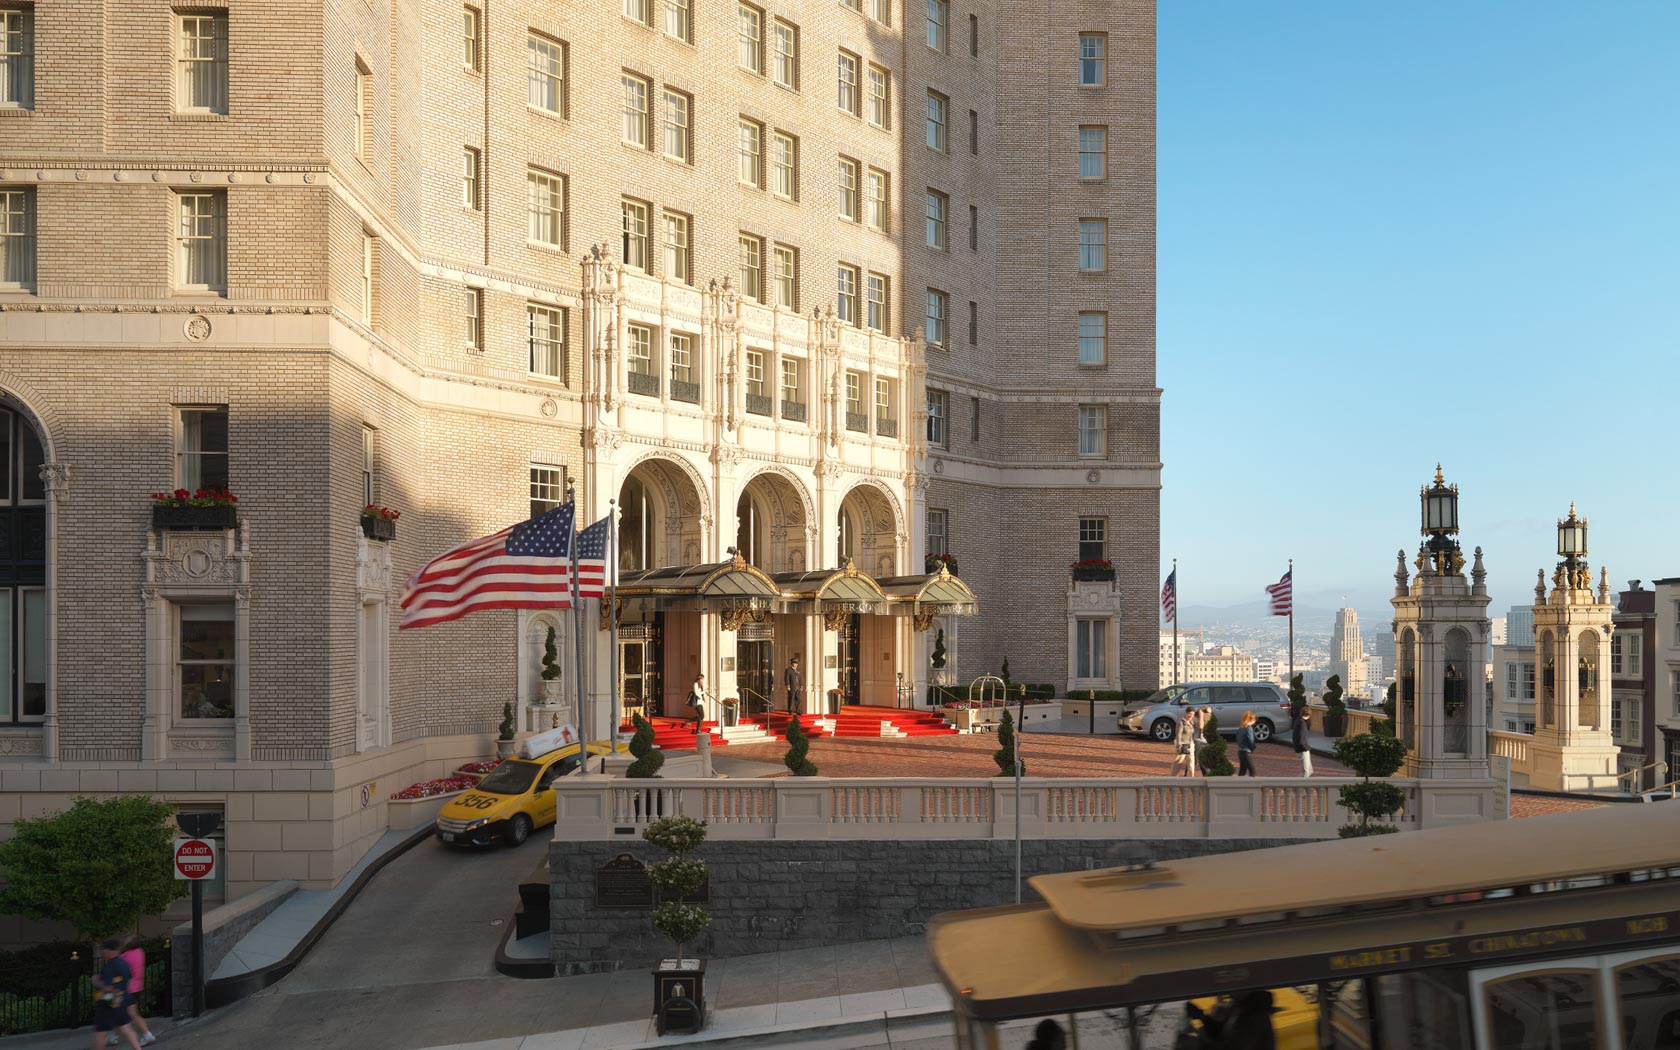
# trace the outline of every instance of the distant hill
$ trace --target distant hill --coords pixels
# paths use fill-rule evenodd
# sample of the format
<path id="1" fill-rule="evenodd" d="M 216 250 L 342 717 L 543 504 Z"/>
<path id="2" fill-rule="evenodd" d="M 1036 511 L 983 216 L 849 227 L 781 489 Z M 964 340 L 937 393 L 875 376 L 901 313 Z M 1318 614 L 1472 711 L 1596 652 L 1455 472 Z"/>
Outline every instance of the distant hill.
<path id="1" fill-rule="evenodd" d="M 1351 607 L 1357 611 L 1362 633 L 1368 634 L 1374 629 L 1385 630 L 1394 613 L 1385 596 L 1348 593 L 1345 598 L 1341 592 L 1329 591 L 1297 592 L 1295 597 L 1294 612 L 1296 632 L 1328 635 L 1333 628 L 1336 615 L 1340 608 Z M 1201 605 L 1184 605 L 1179 608 L 1179 624 L 1185 628 L 1220 625 L 1266 630 L 1275 626 L 1281 629 L 1287 623 L 1283 618 L 1270 616 L 1269 600 L 1262 599 L 1225 606 Z"/>

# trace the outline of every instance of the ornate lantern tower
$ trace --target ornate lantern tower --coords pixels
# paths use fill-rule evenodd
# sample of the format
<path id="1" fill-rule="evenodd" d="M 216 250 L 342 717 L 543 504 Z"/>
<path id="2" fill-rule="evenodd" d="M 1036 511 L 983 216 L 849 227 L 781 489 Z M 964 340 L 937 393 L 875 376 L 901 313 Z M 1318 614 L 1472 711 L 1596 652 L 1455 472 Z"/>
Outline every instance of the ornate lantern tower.
<path id="1" fill-rule="evenodd" d="M 1557 562 L 1549 594 L 1543 569 L 1538 574 L 1533 608 L 1536 654 L 1536 727 L 1530 750 L 1531 763 L 1530 784 L 1536 789 L 1563 791 L 1615 791 L 1619 752 L 1610 730 L 1608 677 L 1604 670 L 1614 623 L 1606 569 L 1602 569 L 1595 595 L 1588 561 L 1588 521 L 1578 515 L 1572 502 L 1567 518 L 1557 520 Z"/>
<path id="2" fill-rule="evenodd" d="M 1399 736 L 1408 747 L 1407 774 L 1419 777 L 1475 779 L 1488 778 L 1486 665 L 1490 626 L 1486 613 L 1489 602 L 1481 549 L 1476 547 L 1470 580 L 1463 575 L 1465 560 L 1456 537 L 1458 530 L 1458 486 L 1446 484 L 1439 464 L 1433 485 L 1420 488 L 1422 542 L 1414 562 L 1417 576 L 1409 579 L 1404 551 L 1398 552 L 1393 627 L 1396 643 L 1396 719 Z"/>

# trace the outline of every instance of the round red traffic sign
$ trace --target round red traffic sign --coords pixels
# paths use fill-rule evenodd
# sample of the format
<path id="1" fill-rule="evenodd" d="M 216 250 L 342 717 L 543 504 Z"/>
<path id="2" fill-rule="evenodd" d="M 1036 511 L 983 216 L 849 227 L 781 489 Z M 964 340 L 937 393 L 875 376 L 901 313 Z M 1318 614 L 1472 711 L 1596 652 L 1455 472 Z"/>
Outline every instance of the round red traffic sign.
<path id="1" fill-rule="evenodd" d="M 175 840 L 174 863 L 177 879 L 198 880 L 209 878 L 214 874 L 216 862 L 216 852 L 213 842 L 201 839 L 188 838 Z"/>

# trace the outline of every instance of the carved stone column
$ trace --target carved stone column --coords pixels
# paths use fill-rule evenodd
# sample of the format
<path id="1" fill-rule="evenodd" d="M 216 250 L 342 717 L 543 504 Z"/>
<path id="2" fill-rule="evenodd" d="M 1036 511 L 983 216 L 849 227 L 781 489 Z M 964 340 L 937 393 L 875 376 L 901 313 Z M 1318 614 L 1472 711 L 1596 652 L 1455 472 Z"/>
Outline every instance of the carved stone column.
<path id="1" fill-rule="evenodd" d="M 72 472 L 68 464 L 56 462 L 41 464 L 39 475 L 44 484 L 46 503 L 46 542 L 45 555 L 47 570 L 45 579 L 47 667 L 46 706 L 40 741 L 40 755 L 46 762 L 58 762 L 57 685 L 59 676 L 58 655 L 58 617 L 56 579 L 58 568 L 57 543 L 57 523 L 68 502 Z"/>

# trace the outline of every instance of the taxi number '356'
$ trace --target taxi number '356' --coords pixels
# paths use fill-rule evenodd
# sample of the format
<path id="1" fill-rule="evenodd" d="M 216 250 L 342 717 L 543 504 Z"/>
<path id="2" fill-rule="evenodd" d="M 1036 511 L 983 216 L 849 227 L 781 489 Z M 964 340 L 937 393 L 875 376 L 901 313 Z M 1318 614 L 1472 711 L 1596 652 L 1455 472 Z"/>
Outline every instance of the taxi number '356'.
<path id="1" fill-rule="evenodd" d="M 491 796 L 475 795 L 469 795 L 457 800 L 456 805 L 481 809 L 488 809 L 493 807 L 499 800 Z"/>

